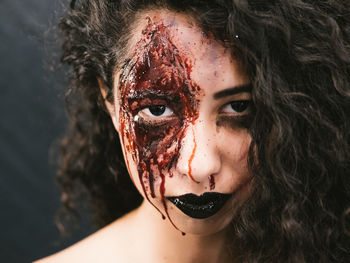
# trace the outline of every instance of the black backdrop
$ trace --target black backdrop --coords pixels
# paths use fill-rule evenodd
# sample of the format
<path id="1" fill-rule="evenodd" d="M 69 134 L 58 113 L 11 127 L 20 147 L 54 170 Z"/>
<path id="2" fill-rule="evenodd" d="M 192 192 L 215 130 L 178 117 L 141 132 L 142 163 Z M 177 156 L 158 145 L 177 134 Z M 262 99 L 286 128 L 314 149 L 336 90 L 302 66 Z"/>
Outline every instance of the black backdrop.
<path id="1" fill-rule="evenodd" d="M 55 182 L 55 176 L 54 167 L 49 164 L 49 157 L 50 147 L 57 137 L 63 133 L 65 122 L 65 114 L 63 108 L 63 98 L 64 74 L 57 69 L 49 70 L 57 54 L 57 48 L 54 44 L 53 34 L 57 18 L 62 11 L 62 0 L 32 0 L 28 1 L 10 0 L 0 0 L 0 210 L 0 262 L 29 262 L 59 250 L 88 234 L 87 226 L 81 228 L 70 239 L 59 243 L 59 234 L 54 223 L 54 215 L 59 205 L 59 189 Z"/>

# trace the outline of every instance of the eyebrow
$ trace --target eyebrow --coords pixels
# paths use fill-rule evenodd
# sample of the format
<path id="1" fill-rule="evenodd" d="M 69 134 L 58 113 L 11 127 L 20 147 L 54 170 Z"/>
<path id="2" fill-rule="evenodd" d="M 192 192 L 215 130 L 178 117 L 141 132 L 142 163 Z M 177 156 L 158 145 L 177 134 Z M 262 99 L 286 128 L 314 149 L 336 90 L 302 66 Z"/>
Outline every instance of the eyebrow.
<path id="1" fill-rule="evenodd" d="M 226 89 L 218 92 L 213 95 L 214 99 L 218 99 L 232 95 L 245 92 L 251 92 L 252 88 L 252 86 L 249 82 L 249 84 L 244 84 L 235 86 L 231 88 Z"/>
<path id="2" fill-rule="evenodd" d="M 170 96 L 173 97 L 175 97 L 174 93 L 169 92 L 165 91 L 166 92 L 152 89 L 147 89 L 143 90 L 140 90 L 134 91 L 130 94 L 127 95 L 127 98 L 133 100 L 133 99 L 152 98 L 157 98 L 161 97 L 166 98 Z"/>

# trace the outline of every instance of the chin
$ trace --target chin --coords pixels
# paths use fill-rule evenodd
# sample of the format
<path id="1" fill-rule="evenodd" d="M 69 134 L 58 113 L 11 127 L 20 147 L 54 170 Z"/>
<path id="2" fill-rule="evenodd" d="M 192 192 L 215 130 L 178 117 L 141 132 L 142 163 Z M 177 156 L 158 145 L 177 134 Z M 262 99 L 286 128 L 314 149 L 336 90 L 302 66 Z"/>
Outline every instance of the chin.
<path id="1" fill-rule="evenodd" d="M 180 231 L 186 234 L 204 236 L 212 235 L 224 231 L 229 225 L 233 218 L 232 217 L 221 218 L 220 220 L 198 219 L 191 219 L 193 218 L 182 220 L 178 224 L 177 228 L 178 227 Z"/>

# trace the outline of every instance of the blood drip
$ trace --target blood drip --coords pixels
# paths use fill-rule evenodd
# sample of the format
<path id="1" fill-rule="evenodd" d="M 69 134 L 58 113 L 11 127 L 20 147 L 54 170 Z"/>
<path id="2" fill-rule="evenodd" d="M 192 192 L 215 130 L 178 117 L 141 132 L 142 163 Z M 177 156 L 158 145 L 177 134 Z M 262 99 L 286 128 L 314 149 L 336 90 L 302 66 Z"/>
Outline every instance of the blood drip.
<path id="1" fill-rule="evenodd" d="M 210 190 L 214 190 L 215 188 L 215 179 L 213 175 L 210 175 L 209 178 L 209 186 Z"/>
<path id="2" fill-rule="evenodd" d="M 167 206 L 164 198 L 166 177 L 172 177 L 171 168 L 176 165 L 184 136 L 187 129 L 198 117 L 198 99 L 202 93 L 198 85 L 190 78 L 192 67 L 192 63 L 190 59 L 180 52 L 178 48 L 172 43 L 169 30 L 163 23 L 155 24 L 148 17 L 148 25 L 142 32 L 142 39 L 136 44 L 135 53 L 125 64 L 120 77 L 120 129 L 125 150 L 130 153 L 137 167 L 140 182 L 146 198 L 161 214 L 159 210 L 151 201 L 147 189 L 149 189 L 151 198 L 156 198 L 155 180 L 160 179 L 159 191 L 164 210 L 171 223 L 176 227 L 169 216 Z M 138 114 L 141 109 L 156 105 L 165 105 L 170 107 L 175 115 L 164 123 L 150 123 L 142 119 Z M 196 143 L 194 139 L 195 145 L 189 163 L 189 175 L 193 181 L 190 167 L 196 148 Z"/>
<path id="3" fill-rule="evenodd" d="M 188 161 L 188 174 L 192 181 L 199 183 L 200 182 L 198 182 L 193 178 L 192 173 L 192 169 L 191 164 L 192 162 L 196 151 L 197 145 L 195 137 L 194 129 L 192 127 L 193 136 L 193 140 L 194 146 L 190 157 Z"/>

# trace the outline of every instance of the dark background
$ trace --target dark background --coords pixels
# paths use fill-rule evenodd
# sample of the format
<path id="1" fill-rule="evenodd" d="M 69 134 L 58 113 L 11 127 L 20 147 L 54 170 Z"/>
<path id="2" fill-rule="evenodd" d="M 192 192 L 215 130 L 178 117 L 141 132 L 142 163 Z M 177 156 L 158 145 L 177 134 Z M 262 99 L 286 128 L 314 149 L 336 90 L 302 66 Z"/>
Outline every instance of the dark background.
<path id="1" fill-rule="evenodd" d="M 65 84 L 64 69 L 59 69 L 53 65 L 58 64 L 58 49 L 55 38 L 57 20 L 63 9 L 64 0 L 32 0 L 28 1 L 10 0 L 0 0 L 0 209 L 0 223 L 1 227 L 0 240 L 0 262 L 29 262 L 53 253 L 75 242 L 88 234 L 87 226 L 82 227 L 70 238 L 60 242 L 59 233 L 54 223 L 55 213 L 59 206 L 60 190 L 55 181 L 55 172 L 54 161 L 50 161 L 50 149 L 55 140 L 63 133 L 65 125 L 65 113 L 63 107 L 63 89 Z"/>

